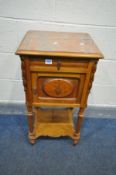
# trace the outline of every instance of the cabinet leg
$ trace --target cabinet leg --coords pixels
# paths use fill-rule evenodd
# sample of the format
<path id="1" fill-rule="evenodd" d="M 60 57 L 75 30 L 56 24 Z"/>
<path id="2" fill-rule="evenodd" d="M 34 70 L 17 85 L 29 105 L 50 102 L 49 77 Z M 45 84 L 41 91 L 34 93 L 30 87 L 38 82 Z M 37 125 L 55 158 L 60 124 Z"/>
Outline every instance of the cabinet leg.
<path id="1" fill-rule="evenodd" d="M 35 144 L 36 140 L 34 139 L 29 139 L 29 140 L 32 145 Z"/>
<path id="2" fill-rule="evenodd" d="M 28 122 L 28 127 L 29 127 L 28 131 L 29 129 L 28 134 L 29 142 L 32 144 L 36 143 L 35 142 L 35 138 L 33 132 L 34 121 L 34 117 L 32 112 L 28 112 L 27 114 Z"/>
<path id="3" fill-rule="evenodd" d="M 32 145 L 35 144 L 36 140 L 32 133 L 29 132 L 28 139 L 29 137 L 29 141 Z"/>
<path id="4" fill-rule="evenodd" d="M 76 127 L 75 133 L 74 134 L 73 143 L 75 146 L 78 142 L 80 138 L 80 132 L 81 126 L 84 116 L 84 112 L 85 108 L 80 108 L 78 113 L 78 117 Z"/>
<path id="5" fill-rule="evenodd" d="M 27 114 L 28 122 L 29 132 L 32 133 L 33 131 L 33 116 L 32 112 L 28 112 Z"/>

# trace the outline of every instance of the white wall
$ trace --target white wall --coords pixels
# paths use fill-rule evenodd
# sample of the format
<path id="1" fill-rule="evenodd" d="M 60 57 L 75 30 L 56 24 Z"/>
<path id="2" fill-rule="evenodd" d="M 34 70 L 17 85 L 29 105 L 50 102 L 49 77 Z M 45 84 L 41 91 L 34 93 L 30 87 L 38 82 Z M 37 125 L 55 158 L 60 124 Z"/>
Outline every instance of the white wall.
<path id="1" fill-rule="evenodd" d="M 63 31 L 86 32 L 90 33 L 93 38 L 103 53 L 106 59 L 99 61 L 98 67 L 95 78 L 94 84 L 89 97 L 89 105 L 99 105 L 116 106 L 116 1 L 114 0 L 63 0 L 0 0 L 0 102 L 24 102 L 24 95 L 21 76 L 20 65 L 20 60 L 18 56 L 14 55 L 15 51 L 19 44 L 26 31 L 34 29 L 38 30 Z"/>

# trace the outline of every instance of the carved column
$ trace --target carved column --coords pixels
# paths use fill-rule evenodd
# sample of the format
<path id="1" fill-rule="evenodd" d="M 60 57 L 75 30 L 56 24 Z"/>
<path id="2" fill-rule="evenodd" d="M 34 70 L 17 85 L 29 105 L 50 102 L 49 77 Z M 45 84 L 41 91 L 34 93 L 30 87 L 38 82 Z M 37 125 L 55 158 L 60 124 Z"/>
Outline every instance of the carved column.
<path id="1" fill-rule="evenodd" d="M 84 116 L 84 112 L 87 105 L 87 99 L 91 89 L 94 78 L 95 70 L 96 72 L 97 61 L 94 61 L 92 64 L 91 62 L 92 66 L 90 70 L 88 75 L 86 76 L 90 77 L 88 79 L 88 83 L 86 87 L 86 92 L 85 90 L 86 93 L 85 98 L 84 105 L 82 105 L 82 108 L 81 106 L 79 110 L 78 117 L 76 126 L 76 130 L 74 134 L 74 144 L 77 144 L 80 138 L 80 130 Z"/>
<path id="2" fill-rule="evenodd" d="M 30 82 L 32 81 L 29 81 L 30 77 L 29 70 L 28 71 L 29 67 L 29 62 L 28 58 L 22 57 L 21 58 L 21 63 L 22 75 L 23 83 L 25 94 L 26 101 L 27 113 L 28 124 L 29 128 L 29 132 L 28 134 L 30 142 L 33 144 L 35 141 L 33 133 L 33 127 L 34 119 L 32 105 L 32 97 L 31 86 Z"/>
<path id="3" fill-rule="evenodd" d="M 92 87 L 92 84 L 94 80 L 94 75 L 96 71 L 97 67 L 97 65 L 98 61 L 94 62 L 91 73 L 89 85 L 88 90 L 88 96 L 90 92 L 90 91 Z"/>

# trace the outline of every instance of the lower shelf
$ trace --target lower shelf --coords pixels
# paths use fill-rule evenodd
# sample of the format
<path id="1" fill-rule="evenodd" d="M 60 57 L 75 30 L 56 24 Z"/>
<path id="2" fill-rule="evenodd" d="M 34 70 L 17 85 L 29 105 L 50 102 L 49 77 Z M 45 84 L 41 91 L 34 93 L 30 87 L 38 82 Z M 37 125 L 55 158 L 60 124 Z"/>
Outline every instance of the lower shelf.
<path id="1" fill-rule="evenodd" d="M 55 109 L 39 109 L 35 110 L 35 115 L 34 130 L 33 134 L 35 138 L 38 138 L 40 136 L 60 137 L 61 136 L 68 136 L 72 138 L 74 137 L 74 132 L 73 117 L 72 110 L 70 109 L 59 109 L 61 110 Z"/>

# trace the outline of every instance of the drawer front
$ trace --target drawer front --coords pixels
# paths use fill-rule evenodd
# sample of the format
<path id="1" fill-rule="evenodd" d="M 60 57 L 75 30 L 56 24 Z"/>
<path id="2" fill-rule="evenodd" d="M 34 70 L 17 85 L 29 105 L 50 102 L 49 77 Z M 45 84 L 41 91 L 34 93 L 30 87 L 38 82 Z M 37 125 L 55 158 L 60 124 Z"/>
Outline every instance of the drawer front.
<path id="1" fill-rule="evenodd" d="M 31 59 L 30 64 L 30 70 L 32 71 L 49 72 L 47 71 L 56 72 L 75 72 L 86 73 L 88 66 L 89 62 L 86 60 L 79 60 L 79 59 L 77 60 L 73 58 L 54 58 L 50 57 L 46 58 L 35 58 L 35 57 Z"/>
<path id="2" fill-rule="evenodd" d="M 41 102 L 48 103 L 76 103 L 74 104 L 80 103 L 83 90 L 84 83 L 85 79 L 85 75 L 83 74 L 78 74 L 74 75 L 68 74 L 59 74 L 55 73 L 54 75 L 49 73 L 33 73 L 31 74 L 32 78 L 32 82 L 33 98 L 33 103 L 43 103 Z"/>

